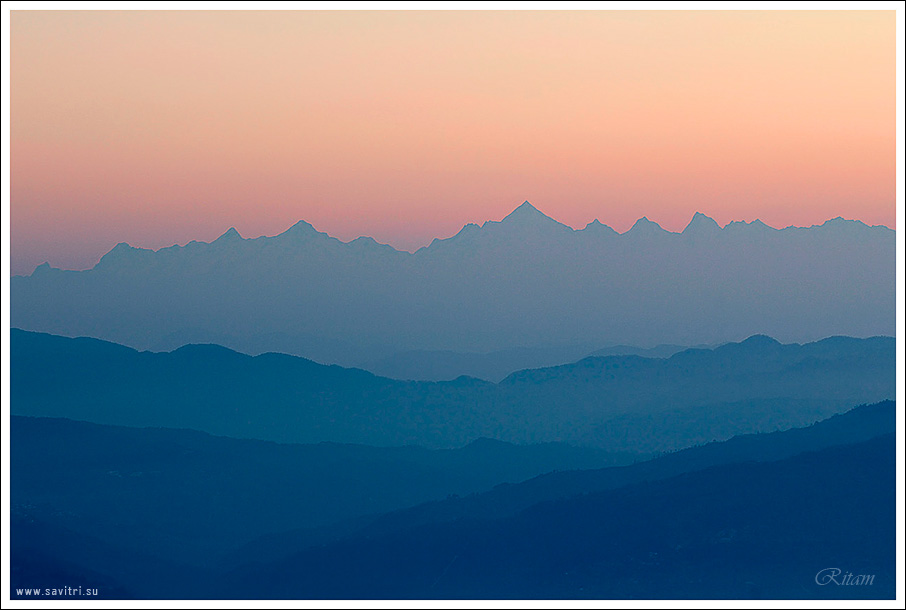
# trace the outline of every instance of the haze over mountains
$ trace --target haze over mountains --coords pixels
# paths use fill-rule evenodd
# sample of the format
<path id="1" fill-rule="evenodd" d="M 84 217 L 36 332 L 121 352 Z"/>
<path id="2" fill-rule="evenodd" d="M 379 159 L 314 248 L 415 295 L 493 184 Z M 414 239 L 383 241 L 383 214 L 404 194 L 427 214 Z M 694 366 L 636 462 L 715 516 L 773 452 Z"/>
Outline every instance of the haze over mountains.
<path id="1" fill-rule="evenodd" d="M 886 337 L 863 339 L 836 337 L 809 344 L 783 344 L 762 335 L 712 349 L 689 349 L 665 359 L 630 355 L 591 357 L 565 366 L 519 371 L 497 384 L 464 377 L 448 382 L 406 382 L 379 377 L 362 370 L 323 365 L 298 357 L 272 353 L 253 357 L 212 345 L 190 345 L 168 353 L 139 352 L 127 347 L 88 338 L 75 339 L 15 330 L 11 332 L 11 412 L 16 415 L 71 418 L 105 424 L 189 428 L 226 436 L 306 443 L 328 441 L 386 446 L 415 444 L 435 448 L 459 447 L 483 437 L 516 443 L 565 442 L 616 451 L 651 452 L 675 449 L 745 433 L 770 431 L 809 424 L 857 404 L 895 398 L 895 339 Z"/>
<path id="2" fill-rule="evenodd" d="M 416 446 L 383 448 L 331 443 L 300 445 L 217 437 L 191 430 L 105 426 L 66 419 L 11 417 L 15 438 L 13 449 L 18 478 L 14 512 L 90 533 L 112 543 L 187 563 L 211 564 L 217 555 L 264 536 L 304 527 L 311 529 L 434 500 L 486 490 L 505 482 L 515 483 L 552 470 L 588 469 L 630 463 L 643 457 L 637 454 L 615 454 L 558 444 L 518 446 L 483 438 L 458 449 L 432 451 Z"/>
<path id="3" fill-rule="evenodd" d="M 759 222 L 719 225 L 698 213 L 682 233 L 670 233 L 644 218 L 622 235 L 596 221 L 575 231 L 525 203 L 501 221 L 466 226 L 457 235 L 408 254 L 363 237 L 344 244 L 301 221 L 279 236 L 244 239 L 233 229 L 214 241 L 152 251 L 119 244 L 90 271 L 65 271 L 43 266 L 11 281 L 11 579 L 19 597 L 42 597 L 46 587 L 77 583 L 107 598 L 686 598 L 890 598 L 894 592 L 896 347 L 894 230 L 837 219 L 809 228 L 772 229 Z M 814 575 L 833 565 L 873 576 L 878 587 L 824 589 Z"/>
<path id="4" fill-rule="evenodd" d="M 890 434 L 861 443 L 838 446 L 773 462 L 728 464 L 666 479 L 534 505 L 513 517 L 493 520 L 464 520 L 403 529 L 384 536 L 360 536 L 321 547 L 313 546 L 286 559 L 235 571 L 224 582 L 241 597 L 265 585 L 276 598 L 459 598 L 478 599 L 555 598 L 715 599 L 738 598 L 894 598 L 896 577 L 895 506 L 895 435 Z M 874 575 L 873 587 L 817 587 L 814 579 L 821 569 L 855 562 L 855 574 Z"/>
<path id="5" fill-rule="evenodd" d="M 58 586 L 69 581 L 99 588 L 100 597 L 202 598 L 615 597 L 892 597 L 895 583 L 895 404 L 889 402 L 858 407 L 805 428 L 748 436 L 692 448 L 628 466 L 554 472 L 480 492 L 482 483 L 543 467 L 601 460 L 568 448 L 508 446 L 484 442 L 444 453 L 410 447 L 386 449 L 325 444 L 302 446 L 218 438 L 186 430 L 119 428 L 58 419 L 13 417 L 11 529 L 12 587 Z M 815 572 L 832 565 L 876 576 L 871 588 L 822 587 L 815 584 Z M 460 491 L 472 487 L 480 493 L 443 499 L 443 488 Z M 420 496 L 437 500 L 409 507 Z"/>
<path id="6" fill-rule="evenodd" d="M 895 96 L 900 11 L 628 11 L 612 3 L 572 11 L 17 11 L 10 17 L 11 108 L 7 327 L 3 547 L 0 596 L 45 601 L 174 600 L 112 607 L 248 606 L 238 601 L 301 600 L 292 607 L 371 606 L 527 606 L 623 606 L 622 598 L 732 607 L 731 599 L 891 599 L 902 596 L 902 346 Z"/>
<path id="7" fill-rule="evenodd" d="M 39 266 L 32 275 L 11 278 L 11 320 L 14 327 L 69 336 L 93 336 L 141 349 L 170 350 L 188 343 L 217 343 L 249 354 L 277 351 L 348 366 L 399 366 L 400 352 L 430 352 L 433 364 L 404 375 L 414 378 L 437 378 L 423 371 L 440 367 L 442 376 L 475 371 L 498 378 L 516 369 L 496 363 L 475 369 L 482 353 L 529 349 L 540 355 L 514 366 L 535 367 L 557 363 L 546 358 L 559 350 L 574 358 L 579 345 L 589 353 L 606 345 L 636 346 L 717 344 L 763 333 L 785 342 L 810 341 L 834 335 L 862 337 L 895 334 L 895 231 L 839 218 L 814 227 L 774 229 L 759 222 L 733 222 L 724 227 L 698 213 L 682 233 L 671 233 L 644 217 L 623 235 L 596 221 L 578 231 L 560 223 L 525 202 L 501 221 L 467 225 L 453 237 L 437 240 L 414 253 L 402 252 L 364 237 L 344 243 L 301 221 L 278 236 L 243 239 L 233 228 L 211 243 L 195 242 L 154 251 L 118 244 L 93 269 L 76 272 Z M 443 368 L 444 353 L 471 353 L 469 363 Z"/>

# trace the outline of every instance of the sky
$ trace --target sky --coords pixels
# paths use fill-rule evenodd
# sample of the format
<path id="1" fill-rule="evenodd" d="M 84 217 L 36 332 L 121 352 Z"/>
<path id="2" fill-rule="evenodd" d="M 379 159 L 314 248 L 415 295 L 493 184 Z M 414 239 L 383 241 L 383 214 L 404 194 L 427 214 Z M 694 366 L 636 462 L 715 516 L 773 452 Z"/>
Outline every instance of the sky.
<path id="1" fill-rule="evenodd" d="M 87 269 L 118 242 L 155 249 L 194 240 L 211 241 L 233 226 L 245 237 L 279 234 L 301 218 L 343 241 L 364 235 L 409 251 L 457 232 L 465 223 L 500 219 L 525 200 L 563 223 L 580 229 L 596 218 L 622 232 L 643 216 L 679 232 L 698 210 L 720 222 L 759 219 L 774 227 L 814 225 L 837 216 L 896 227 L 895 11 L 424 11 L 15 11 L 11 12 L 10 93 L 10 273 L 27 274 L 44 261 L 65 269 Z"/>

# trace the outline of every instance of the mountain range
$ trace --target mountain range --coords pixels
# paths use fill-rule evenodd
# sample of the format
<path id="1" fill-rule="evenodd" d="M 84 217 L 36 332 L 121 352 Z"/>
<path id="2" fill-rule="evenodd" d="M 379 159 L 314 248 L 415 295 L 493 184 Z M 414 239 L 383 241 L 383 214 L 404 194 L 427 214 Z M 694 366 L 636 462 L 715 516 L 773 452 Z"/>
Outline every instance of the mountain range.
<path id="1" fill-rule="evenodd" d="M 79 586 L 109 599 L 614 599 L 893 598 L 895 591 L 896 426 L 895 231 L 837 217 L 818 226 L 775 229 L 759 221 L 720 224 L 700 213 L 678 234 L 642 217 L 623 234 L 596 220 L 578 231 L 549 217 L 526 201 L 501 220 L 469 225 L 410 254 L 364 237 L 343 243 L 301 220 L 280 235 L 245 239 L 232 227 L 216 240 L 150 250 L 119 243 L 87 271 L 67 271 L 44 265 L 10 280 L 10 574 L 12 598 L 48 597 L 57 586 Z M 824 586 L 819 576 L 827 570 L 870 576 L 869 587 Z"/>
<path id="2" fill-rule="evenodd" d="M 698 213 L 681 233 L 672 233 L 644 217 L 622 234 L 597 221 L 577 231 L 552 219 L 526 201 L 502 220 L 467 225 L 453 237 L 438 240 L 411 254 L 363 237 L 344 243 L 301 221 L 277 236 L 245 239 L 233 228 L 211 243 L 192 242 L 155 251 L 118 244 L 89 271 L 67 271 L 40 265 L 31 275 L 10 278 L 11 326 L 66 336 L 91 336 L 142 349 L 168 351 L 189 343 L 216 343 L 251 355 L 280 352 L 417 379 L 437 379 L 430 366 L 405 368 L 406 353 L 482 353 L 546 350 L 548 355 L 519 360 L 515 366 L 534 367 L 567 362 L 549 359 L 550 350 L 590 353 L 602 345 L 714 345 L 764 333 L 785 342 L 805 342 L 835 335 L 862 337 L 895 334 L 895 231 L 838 217 L 815 227 L 774 229 L 759 221 L 719 224 Z M 473 372 L 495 381 L 516 369 L 506 366 L 447 365 L 439 356 L 441 378 Z"/>

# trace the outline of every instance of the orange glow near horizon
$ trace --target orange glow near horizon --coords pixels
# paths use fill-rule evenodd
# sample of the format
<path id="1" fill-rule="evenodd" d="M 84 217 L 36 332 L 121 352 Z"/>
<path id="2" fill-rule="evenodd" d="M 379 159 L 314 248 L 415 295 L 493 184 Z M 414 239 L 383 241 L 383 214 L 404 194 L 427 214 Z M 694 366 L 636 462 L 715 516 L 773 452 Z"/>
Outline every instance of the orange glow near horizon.
<path id="1" fill-rule="evenodd" d="M 452 11 L 321 12 L 307 11 L 11 11 L 11 272 L 28 273 L 45 259 L 62 268 L 87 268 L 119 240 L 149 248 L 215 238 L 232 225 L 245 237 L 280 233 L 301 218 L 344 241 L 364 234 L 408 251 L 454 233 L 465 223 L 500 219 L 525 199 L 561 222 L 580 228 L 595 218 L 623 232 L 641 215 L 679 231 L 698 210 L 724 223 L 758 218 L 775 227 L 808 226 L 838 216 L 895 227 L 895 11 Z"/>

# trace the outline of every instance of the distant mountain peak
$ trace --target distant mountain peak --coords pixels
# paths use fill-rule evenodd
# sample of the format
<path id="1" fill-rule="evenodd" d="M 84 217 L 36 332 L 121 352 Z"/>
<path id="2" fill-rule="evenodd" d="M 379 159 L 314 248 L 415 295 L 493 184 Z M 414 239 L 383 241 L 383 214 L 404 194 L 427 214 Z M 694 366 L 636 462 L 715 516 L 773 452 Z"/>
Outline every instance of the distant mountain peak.
<path id="1" fill-rule="evenodd" d="M 434 238 L 429 245 L 419 249 L 419 251 L 426 251 L 433 247 L 434 247 L 444 244 L 454 243 L 458 240 L 466 239 L 470 236 L 480 232 L 481 226 L 475 223 L 470 222 L 463 226 L 462 229 L 453 236 L 445 238 Z"/>
<path id="2" fill-rule="evenodd" d="M 741 346 L 764 348 L 783 347 L 781 343 L 775 339 L 765 334 L 755 334 L 738 343 Z"/>
<path id="3" fill-rule="evenodd" d="M 498 450 L 506 448 L 514 448 L 513 444 L 490 437 L 479 437 L 465 445 L 464 449 L 471 450 Z"/>
<path id="4" fill-rule="evenodd" d="M 530 202 L 525 201 L 500 221 L 489 221 L 481 225 L 482 229 L 491 229 L 493 234 L 499 229 L 505 229 L 509 232 L 514 229 L 518 231 L 527 230 L 542 230 L 546 231 L 550 229 L 563 232 L 573 232 L 572 228 L 546 215 L 536 208 Z"/>
<path id="5" fill-rule="evenodd" d="M 827 220 L 822 224 L 816 226 L 825 227 L 838 227 L 842 228 L 849 227 L 867 227 L 869 226 L 859 220 L 854 220 L 846 219 L 840 216 Z"/>
<path id="6" fill-rule="evenodd" d="M 370 236 L 360 236 L 346 243 L 346 245 L 355 248 L 357 248 L 364 252 L 376 253 L 387 252 L 391 253 L 400 252 L 391 246 L 379 242 Z"/>
<path id="7" fill-rule="evenodd" d="M 776 231 L 778 230 L 766 224 L 759 219 L 756 219 L 750 222 L 741 220 L 732 221 L 723 228 L 726 230 L 750 229 L 764 232 L 771 231 Z"/>
<path id="8" fill-rule="evenodd" d="M 585 226 L 581 231 L 586 231 L 598 234 L 615 235 L 618 233 L 611 227 L 601 222 L 596 218 Z"/>
<path id="9" fill-rule="evenodd" d="M 108 260 L 115 259 L 121 256 L 129 254 L 136 249 L 126 242 L 119 242 L 109 251 L 103 256 L 101 260 L 108 259 Z"/>
<path id="10" fill-rule="evenodd" d="M 299 220 L 284 232 L 275 237 L 304 237 L 316 235 L 320 233 L 309 223 L 303 220 Z"/>
<path id="11" fill-rule="evenodd" d="M 147 256 L 155 254 L 153 250 L 148 250 L 141 248 L 136 248 L 125 242 L 120 242 L 113 247 L 110 251 L 103 255 L 96 266 L 101 268 L 120 265 L 126 262 L 132 262 L 143 259 L 147 261 Z"/>
<path id="12" fill-rule="evenodd" d="M 743 341 L 743 343 L 748 342 L 754 343 L 773 344 L 780 344 L 780 342 L 773 338 L 767 335 L 763 334 L 754 334 L 749 337 Z"/>
<path id="13" fill-rule="evenodd" d="M 700 212 L 696 212 L 682 233 L 685 235 L 700 235 L 713 234 L 721 230 L 720 226 L 715 220 Z"/>
<path id="14" fill-rule="evenodd" d="M 658 223 L 650 220 L 645 215 L 637 220 L 629 230 L 624 234 L 629 235 L 651 235 L 663 233 L 668 233 Z"/>
<path id="15" fill-rule="evenodd" d="M 526 200 L 509 214 L 502 219 L 501 223 L 517 221 L 522 222 L 540 220 L 544 219 L 556 222 L 556 221 L 541 212 L 528 201 Z"/>
<path id="16" fill-rule="evenodd" d="M 50 262 L 46 261 L 36 267 L 31 275 L 38 275 L 54 269 L 49 263 Z"/>
<path id="17" fill-rule="evenodd" d="M 813 225 L 809 228 L 813 229 L 830 230 L 843 234 L 855 234 L 866 230 L 877 231 L 885 231 L 895 233 L 895 230 L 883 224 L 875 225 L 871 225 L 859 219 L 847 219 L 841 216 L 829 219 L 819 225 Z M 807 228 L 805 227 L 795 227 L 798 228 Z"/>
<path id="18" fill-rule="evenodd" d="M 235 227 L 231 227 L 212 243 L 220 243 L 231 242 L 241 240 L 243 239 Z"/>

